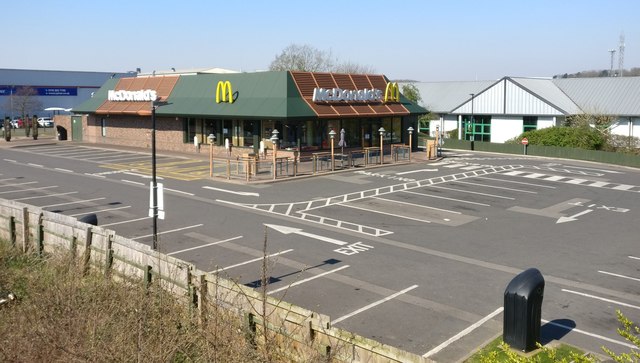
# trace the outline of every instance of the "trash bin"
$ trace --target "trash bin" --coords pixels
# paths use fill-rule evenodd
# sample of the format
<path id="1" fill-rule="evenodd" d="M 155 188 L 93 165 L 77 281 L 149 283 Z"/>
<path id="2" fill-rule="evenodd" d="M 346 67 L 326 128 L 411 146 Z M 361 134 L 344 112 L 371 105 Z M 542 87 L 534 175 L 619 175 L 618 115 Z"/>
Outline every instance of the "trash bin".
<path id="1" fill-rule="evenodd" d="M 517 275 L 508 285 L 504 293 L 504 306 L 503 341 L 511 346 L 512 348 L 526 352 L 536 349 L 536 344 L 540 339 L 541 313 L 541 308 L 543 297 L 545 281 L 539 270 L 535 268 L 530 268 Z"/>

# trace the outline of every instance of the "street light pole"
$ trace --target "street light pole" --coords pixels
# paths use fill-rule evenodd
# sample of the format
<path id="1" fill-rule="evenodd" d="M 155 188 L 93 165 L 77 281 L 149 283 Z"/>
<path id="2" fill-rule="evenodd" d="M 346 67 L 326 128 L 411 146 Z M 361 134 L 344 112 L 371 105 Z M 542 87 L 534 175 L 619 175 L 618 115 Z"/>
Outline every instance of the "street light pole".
<path id="1" fill-rule="evenodd" d="M 155 101 L 152 101 L 152 115 L 151 113 L 152 125 L 151 143 L 152 151 L 152 193 L 153 223 L 153 251 L 158 249 L 157 233 L 158 211 L 158 197 L 156 167 L 156 108 L 157 106 Z"/>
<path id="2" fill-rule="evenodd" d="M 334 140 L 336 133 L 332 128 L 329 133 L 331 146 L 331 170 L 334 171 L 335 169 L 334 149 Z"/>
<path id="3" fill-rule="evenodd" d="M 472 131 L 472 135 L 473 135 L 474 121 L 474 98 L 475 94 L 474 93 L 470 93 L 471 99 L 471 117 L 470 119 Z M 465 138 L 466 140 L 466 137 Z"/>
<path id="4" fill-rule="evenodd" d="M 380 136 L 380 164 L 383 165 L 384 163 L 384 157 L 383 140 L 385 129 L 382 127 L 380 127 L 379 131 L 378 129 Z"/>
<path id="5" fill-rule="evenodd" d="M 270 139 L 272 141 L 274 150 L 273 153 L 273 179 L 275 180 L 277 176 L 277 151 L 278 145 L 277 147 L 278 137 L 279 131 L 278 130 L 274 128 L 273 132 L 272 130 L 272 135 Z"/>
<path id="6" fill-rule="evenodd" d="M 412 134 L 414 130 L 411 126 L 407 129 L 409 133 L 409 161 L 411 161 L 412 143 Z"/>

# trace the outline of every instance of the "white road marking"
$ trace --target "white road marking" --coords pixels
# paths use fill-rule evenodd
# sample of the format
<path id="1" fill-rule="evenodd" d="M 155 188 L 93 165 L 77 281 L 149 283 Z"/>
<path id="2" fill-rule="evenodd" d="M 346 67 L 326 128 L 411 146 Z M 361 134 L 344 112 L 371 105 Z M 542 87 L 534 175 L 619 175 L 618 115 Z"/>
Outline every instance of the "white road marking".
<path id="1" fill-rule="evenodd" d="M 581 179 L 572 179 L 565 182 L 569 184 L 574 184 L 578 185 L 588 181 L 589 180 Z"/>
<path id="2" fill-rule="evenodd" d="M 392 216 L 395 217 L 399 218 L 412 220 L 427 223 L 432 223 L 431 221 L 427 220 L 423 220 L 421 219 L 404 216 L 398 216 L 397 214 L 378 211 L 360 207 L 352 206 L 354 205 L 344 204 L 338 204 L 341 206 L 355 209 L 367 211 L 373 213 Z"/>
<path id="3" fill-rule="evenodd" d="M 429 187 L 461 192 L 464 193 L 480 195 L 497 198 L 511 200 L 515 200 L 515 198 L 497 195 L 485 193 L 470 191 L 452 188 L 440 186 L 433 185 Z"/>
<path id="4" fill-rule="evenodd" d="M 306 232 L 301 229 L 291 227 L 269 224 L 265 224 L 265 226 L 284 234 L 290 234 L 292 233 L 303 236 L 319 240 L 342 246 L 349 243 L 335 239 Z"/>
<path id="5" fill-rule="evenodd" d="M 259 257 L 254 259 L 243 262 L 233 265 L 217 269 L 210 272 L 214 274 L 222 271 L 237 267 L 251 263 L 262 260 L 266 257 L 267 258 L 276 256 L 284 254 L 293 251 L 293 249 L 290 249 L 267 255 L 263 257 Z"/>
<path id="6" fill-rule="evenodd" d="M 73 192 L 60 193 L 56 194 L 50 194 L 38 196 L 26 197 L 22 198 L 14 199 L 14 201 L 18 201 L 34 199 L 45 198 L 52 197 L 56 197 L 66 195 L 74 194 L 78 193 L 77 191 L 73 191 Z"/>
<path id="7" fill-rule="evenodd" d="M 524 193 L 537 194 L 537 192 L 517 189 L 504 187 L 489 185 L 485 184 L 477 183 L 462 181 L 457 181 L 457 183 L 465 184 L 469 185 L 478 186 L 489 188 L 493 188 L 498 189 L 513 191 L 521 193 Z"/>
<path id="8" fill-rule="evenodd" d="M 95 211 L 91 211 L 83 213 L 81 213 L 70 215 L 68 216 L 74 217 L 78 216 L 83 215 L 94 213 L 95 214 L 103 212 L 112 211 L 130 208 L 132 206 L 122 206 L 124 207 L 120 207 L 105 209 Z"/>
<path id="9" fill-rule="evenodd" d="M 513 170 L 515 171 L 511 171 L 503 173 L 501 174 L 511 176 L 516 176 L 526 173 L 523 171 Z"/>
<path id="10" fill-rule="evenodd" d="M 566 165 L 561 165 L 566 168 L 579 169 L 595 171 L 607 173 L 620 174 L 624 174 L 624 172 L 621 172 L 610 170 L 597 169 L 585 167 L 570 166 Z"/>
<path id="11" fill-rule="evenodd" d="M 97 177 L 102 178 L 106 178 L 106 176 L 105 175 L 101 175 L 92 173 L 84 173 L 85 175 Z"/>
<path id="12" fill-rule="evenodd" d="M 203 188 L 211 190 L 224 192 L 234 194 L 246 196 L 254 196 L 259 197 L 259 193 L 249 192 L 242 192 L 229 190 L 218 188 L 206 186 L 203 186 Z"/>
<path id="13" fill-rule="evenodd" d="M 121 179 L 121 181 L 132 184 L 145 186 L 146 184 L 141 182 L 133 181 L 129 180 Z"/>
<path id="14" fill-rule="evenodd" d="M 556 222 L 556 224 L 574 221 L 578 220 L 577 217 L 587 214 L 593 211 L 594 210 L 588 209 L 568 217 L 560 217 Z"/>
<path id="15" fill-rule="evenodd" d="M 0 187 L 8 187 L 17 186 L 33 184 L 38 183 L 38 181 L 33 181 L 29 182 L 19 183 L 10 184 L 0 185 Z M 14 177 L 13 179 L 15 179 Z"/>
<path id="16" fill-rule="evenodd" d="M 469 201 L 462 200 L 458 199 L 439 196 L 426 194 L 412 191 L 411 191 L 406 190 L 401 192 L 412 194 L 424 196 L 434 198 L 449 200 L 457 202 L 465 203 L 489 207 L 490 205 L 488 204 Z"/>
<path id="17" fill-rule="evenodd" d="M 637 306 L 605 298 L 579 292 L 566 289 L 562 289 L 561 291 L 562 291 L 582 296 L 592 298 L 598 300 L 623 306 L 635 309 L 639 309 L 640 311 L 640 306 Z"/>
<path id="18" fill-rule="evenodd" d="M 18 178 L 15 177 L 10 178 L 0 179 L 0 182 L 11 180 L 14 180 Z M 2 174 L 0 174 L 0 175 L 4 175 Z"/>
<path id="19" fill-rule="evenodd" d="M 389 201 L 389 202 L 402 204 L 409 205 L 421 208 L 436 210 L 448 213 L 457 214 L 462 214 L 461 212 L 449 210 L 438 208 L 412 203 L 401 201 L 394 200 L 378 197 L 374 197 L 371 199 L 377 199 L 385 201 Z"/>
<path id="20" fill-rule="evenodd" d="M 74 171 L 68 169 L 58 168 L 54 168 L 54 170 L 62 171 L 65 172 L 74 173 Z"/>
<path id="21" fill-rule="evenodd" d="M 605 182 L 601 182 L 597 181 L 599 182 L 594 182 L 590 184 L 588 184 L 588 186 L 595 187 L 605 187 L 603 186 L 608 185 L 611 183 Z"/>
<path id="22" fill-rule="evenodd" d="M 619 190 L 628 190 L 634 187 L 633 185 L 620 184 L 610 189 Z"/>
<path id="23" fill-rule="evenodd" d="M 395 173 L 397 175 L 402 175 L 414 173 L 423 172 L 434 172 L 439 170 L 437 169 L 421 169 L 419 170 L 415 170 L 403 172 Z"/>
<path id="24" fill-rule="evenodd" d="M 56 188 L 59 186 L 46 186 L 48 187 L 31 188 L 15 190 L 0 192 L 0 194 L 15 193 L 29 191 L 42 190 L 54 188 Z"/>
<path id="25" fill-rule="evenodd" d="M 524 182 L 501 179 L 486 177 L 476 177 L 476 179 L 492 180 L 501 182 L 518 184 L 539 187 L 543 188 L 556 189 L 556 187 L 552 186 L 537 184 Z"/>
<path id="26" fill-rule="evenodd" d="M 151 217 L 144 217 L 136 219 L 130 220 L 129 220 L 107 224 L 102 224 L 101 227 L 105 227 L 110 226 L 122 224 L 139 221 L 153 218 Z"/>
<path id="27" fill-rule="evenodd" d="M 106 197 L 99 197 L 101 198 L 96 198 L 84 200 L 74 201 L 62 203 L 55 204 L 43 206 L 39 207 L 41 208 L 47 208 L 51 207 L 67 205 L 74 204 L 89 202 L 106 199 Z"/>
<path id="28" fill-rule="evenodd" d="M 324 272 L 314 276 L 310 277 L 309 278 L 297 281 L 289 285 L 273 290 L 268 292 L 267 295 L 270 295 L 287 289 L 310 281 L 324 276 L 329 274 L 334 273 L 347 268 L 351 266 L 350 265 L 347 265 L 340 267 L 333 270 L 327 271 Z"/>
<path id="29" fill-rule="evenodd" d="M 616 277 L 618 277 L 631 280 L 640 282 L 640 278 L 637 278 L 619 274 L 614 273 L 605 271 L 597 271 L 600 273 Z"/>
<path id="30" fill-rule="evenodd" d="M 536 173 L 530 173 L 532 174 L 524 175 L 523 177 L 527 178 L 536 179 L 544 176 L 548 176 L 546 174 Z"/>
<path id="31" fill-rule="evenodd" d="M 194 225 L 186 227 L 179 228 L 171 230 L 169 230 L 157 233 L 157 235 L 165 234 L 169 233 L 176 232 L 188 229 L 195 228 L 202 226 L 204 225 L 202 224 L 196 224 L 198 225 Z M 147 234 L 149 235 L 145 235 L 131 238 L 133 240 L 149 237 L 151 237 L 154 235 L 152 234 Z"/>
<path id="32" fill-rule="evenodd" d="M 165 186 L 164 190 L 171 191 L 177 193 L 179 193 L 192 196 L 196 194 L 191 193 L 178 190 L 167 188 Z"/>
<path id="33" fill-rule="evenodd" d="M 559 176 L 550 176 L 548 177 L 543 179 L 543 180 L 552 181 L 558 181 L 566 178 L 567 177 Z"/>
<path id="34" fill-rule="evenodd" d="M 501 307 L 490 314 L 468 327 L 462 331 L 441 344 L 431 350 L 423 355 L 423 357 L 427 358 L 439 352 L 446 347 L 452 343 L 467 335 L 479 327 L 486 322 L 502 312 L 505 308 Z"/>
<path id="35" fill-rule="evenodd" d="M 592 333 L 591 333 L 578 329 L 543 319 L 541 319 L 542 322 L 558 327 L 562 328 L 570 332 L 574 332 L 589 336 L 606 341 L 612 343 L 635 349 L 638 348 L 634 345 L 630 344 L 620 341 Z"/>
<path id="36" fill-rule="evenodd" d="M 15 160 L 7 159 L 3 159 L 3 160 L 8 162 L 17 163 L 17 161 Z"/>
<path id="37" fill-rule="evenodd" d="M 215 245 L 235 240 L 244 237 L 242 236 L 237 236 L 228 239 L 214 242 L 202 245 L 189 248 L 172 252 L 171 253 L 167 253 L 168 256 L 173 255 L 181 253 L 198 249 Z"/>
<path id="38" fill-rule="evenodd" d="M 640 257 L 632 256 L 627 256 L 632 259 L 640 260 Z"/>
<path id="39" fill-rule="evenodd" d="M 331 322 L 332 324 L 336 324 L 344 320 L 376 306 L 393 299 L 396 297 L 406 293 L 418 287 L 418 285 L 413 285 L 403 290 L 393 294 L 385 298 L 372 303 L 368 305 L 353 312 L 336 319 Z"/>

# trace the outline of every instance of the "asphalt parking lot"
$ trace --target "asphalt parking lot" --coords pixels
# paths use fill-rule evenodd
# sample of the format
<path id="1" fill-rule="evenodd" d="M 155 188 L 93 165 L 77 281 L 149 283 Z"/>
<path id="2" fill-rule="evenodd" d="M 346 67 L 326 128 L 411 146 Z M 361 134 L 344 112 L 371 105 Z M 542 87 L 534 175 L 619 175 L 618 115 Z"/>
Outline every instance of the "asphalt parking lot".
<path id="1" fill-rule="evenodd" d="M 501 333 L 503 296 L 506 285 L 516 274 L 531 266 L 539 269 L 547 282 L 542 310 L 544 340 L 558 339 L 597 352 L 602 344 L 619 351 L 629 348 L 616 333 L 615 309 L 619 309 L 636 321 L 640 320 L 640 257 L 637 244 L 640 190 L 639 170 L 590 163 L 514 156 L 450 152 L 444 160 L 345 171 L 324 176 L 272 184 L 248 185 L 228 184 L 198 176 L 197 159 L 161 156 L 158 162 L 168 168 L 161 178 L 165 191 L 166 218 L 160 222 L 160 250 L 197 265 L 201 269 L 218 273 L 258 288 L 265 240 L 269 257 L 269 294 L 330 316 L 334 325 L 439 361 L 458 361 L 479 345 Z M 144 151 L 106 149 L 64 143 L 3 150 L 0 175 L 0 198 L 15 200 L 76 217 L 96 212 L 100 224 L 142 243 L 150 244 L 152 238 L 148 207 L 149 174 L 144 168 L 150 156 Z"/>

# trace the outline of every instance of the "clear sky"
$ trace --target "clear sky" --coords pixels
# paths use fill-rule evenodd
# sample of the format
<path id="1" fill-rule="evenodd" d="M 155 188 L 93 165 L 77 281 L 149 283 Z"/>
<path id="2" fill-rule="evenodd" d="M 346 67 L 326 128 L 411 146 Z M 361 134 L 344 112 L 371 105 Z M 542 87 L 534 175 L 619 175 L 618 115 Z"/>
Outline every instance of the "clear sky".
<path id="1" fill-rule="evenodd" d="M 3 1 L 0 14 L 8 25 L 2 35 L 0 68 L 126 72 L 141 68 L 144 73 L 158 70 L 218 67 L 244 71 L 266 70 L 277 54 L 290 44 L 306 44 L 329 52 L 341 62 L 347 61 L 368 66 L 392 79 L 412 79 L 421 81 L 488 80 L 509 76 L 549 77 L 555 74 L 610 68 L 610 49 L 618 49 L 620 33 L 626 37 L 625 68 L 640 67 L 640 0 L 424 0 L 396 1 L 360 0 L 271 1 L 237 0 L 217 1 L 113 0 L 109 1 L 25 0 L 20 1 Z M 618 68 L 618 57 L 615 53 L 614 68 Z"/>

